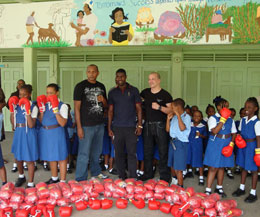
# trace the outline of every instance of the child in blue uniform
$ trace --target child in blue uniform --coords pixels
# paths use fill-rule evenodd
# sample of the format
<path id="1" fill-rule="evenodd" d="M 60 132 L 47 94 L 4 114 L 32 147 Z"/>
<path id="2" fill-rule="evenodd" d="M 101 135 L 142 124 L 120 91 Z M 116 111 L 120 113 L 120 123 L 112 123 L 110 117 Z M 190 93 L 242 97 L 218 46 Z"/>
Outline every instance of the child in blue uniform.
<path id="1" fill-rule="evenodd" d="M 223 108 L 228 108 L 229 104 L 227 100 L 224 99 L 219 96 L 215 98 L 213 102 L 218 112 L 213 116 L 210 117 L 208 121 L 208 127 L 210 134 L 208 142 L 204 159 L 204 165 L 209 166 L 209 170 L 207 180 L 207 185 L 205 193 L 207 194 L 211 194 L 211 187 L 216 175 L 218 176 L 216 189 L 215 192 L 219 194 L 223 197 L 227 197 L 223 190 L 222 186 L 224 177 L 224 167 L 234 167 L 234 158 L 233 154 L 229 157 L 225 157 L 222 153 L 222 149 L 227 146 L 234 146 L 234 141 L 236 134 L 236 129 L 234 121 L 230 118 L 225 118 L 220 115 L 220 111 L 223 115 Z"/>
<path id="2" fill-rule="evenodd" d="M 66 144 L 65 127 L 68 117 L 68 109 L 67 105 L 62 102 L 58 100 L 59 88 L 57 84 L 48 84 L 46 91 L 48 102 L 40 108 L 40 120 L 42 124 L 39 134 L 40 155 L 40 159 L 46 161 L 50 162 L 51 173 L 52 177 L 45 183 L 50 184 L 59 182 L 58 173 L 58 163 L 59 163 L 61 183 L 66 181 L 67 164 L 68 150 L 67 142 Z"/>
<path id="3" fill-rule="evenodd" d="M 245 194 L 245 184 L 248 170 L 252 171 L 252 188 L 249 195 L 244 201 L 250 203 L 257 201 L 256 189 L 258 177 L 257 170 L 258 168 L 254 160 L 255 150 L 256 148 L 260 149 L 260 122 L 258 118 L 259 109 L 259 105 L 255 97 L 251 97 L 246 100 L 245 106 L 245 111 L 247 116 L 241 119 L 239 127 L 239 130 L 241 133 L 242 138 L 246 141 L 246 147 L 242 149 L 238 149 L 237 154 L 236 164 L 242 168 L 241 179 L 240 187 L 231 195 L 237 197 Z"/>
<path id="4" fill-rule="evenodd" d="M 207 134 L 207 131 L 206 126 L 201 123 L 202 119 L 202 112 L 198 110 L 193 112 L 193 118 L 192 116 L 193 121 L 191 124 L 191 131 L 189 136 L 187 164 L 194 168 L 199 168 L 199 185 L 204 185 L 203 170 L 203 139 L 205 139 Z"/>
<path id="5" fill-rule="evenodd" d="M 187 114 L 186 113 L 184 108 L 185 104 L 185 103 L 183 99 L 178 98 L 172 101 L 172 113 L 167 116 L 166 130 L 170 133 L 171 140 L 173 147 L 173 165 L 170 167 L 173 167 L 176 172 L 178 181 L 178 185 L 183 187 L 183 177 L 182 173 L 186 168 L 187 157 L 188 145 L 189 140 L 188 139 L 190 133 L 191 127 L 191 117 Z"/>
<path id="6" fill-rule="evenodd" d="M 29 100 L 31 96 L 32 89 L 32 85 L 23 85 L 19 91 L 19 99 L 20 97 L 19 103 L 22 106 L 16 105 L 13 113 L 11 113 L 11 121 L 13 126 L 15 130 L 13 140 L 12 148 L 12 152 L 17 160 L 18 169 L 19 173 L 19 177 L 15 183 L 15 187 L 20 187 L 26 180 L 24 173 L 23 165 L 23 161 L 26 161 L 28 166 L 28 172 L 29 178 L 28 182 L 27 187 L 34 187 L 34 161 L 38 160 L 38 148 L 36 131 L 35 126 L 38 113 L 38 109 L 36 105 L 32 104 Z"/>

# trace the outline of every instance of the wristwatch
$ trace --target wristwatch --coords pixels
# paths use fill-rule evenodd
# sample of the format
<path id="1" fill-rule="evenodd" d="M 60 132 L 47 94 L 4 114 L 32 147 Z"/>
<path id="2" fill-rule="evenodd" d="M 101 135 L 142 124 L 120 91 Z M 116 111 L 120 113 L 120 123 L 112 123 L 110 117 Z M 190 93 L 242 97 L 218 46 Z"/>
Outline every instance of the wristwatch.
<path id="1" fill-rule="evenodd" d="M 161 111 L 162 106 L 160 104 L 158 110 Z"/>

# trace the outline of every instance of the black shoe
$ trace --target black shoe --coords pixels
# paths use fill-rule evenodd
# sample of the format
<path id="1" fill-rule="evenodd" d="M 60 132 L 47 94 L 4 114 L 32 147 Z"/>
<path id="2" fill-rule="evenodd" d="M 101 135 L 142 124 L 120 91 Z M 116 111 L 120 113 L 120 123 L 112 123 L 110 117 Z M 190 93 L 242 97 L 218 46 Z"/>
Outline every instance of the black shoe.
<path id="1" fill-rule="evenodd" d="M 204 184 L 204 179 L 199 179 L 199 183 L 197 183 L 201 186 L 205 185 Z"/>
<path id="2" fill-rule="evenodd" d="M 208 174 L 208 170 L 204 170 L 203 174 L 206 178 Z"/>
<path id="3" fill-rule="evenodd" d="M 45 182 L 45 183 L 49 185 L 50 184 L 56 183 L 60 182 L 59 178 L 58 180 L 53 180 L 51 177 L 49 180 Z"/>
<path id="4" fill-rule="evenodd" d="M 26 180 L 25 176 L 24 178 L 18 178 L 15 183 L 15 187 L 19 187 L 23 185 L 26 181 Z"/>
<path id="5" fill-rule="evenodd" d="M 36 170 L 37 172 L 38 168 L 35 164 L 34 169 L 35 172 Z"/>
<path id="6" fill-rule="evenodd" d="M 241 173 L 240 168 L 236 168 L 235 172 L 233 172 L 237 175 L 239 175 Z"/>
<path id="7" fill-rule="evenodd" d="M 219 194 L 222 198 L 226 198 L 227 196 L 224 192 L 222 188 L 218 189 L 214 189 L 216 190 L 214 192 Z"/>
<path id="8" fill-rule="evenodd" d="M 205 192 L 203 192 L 207 195 L 209 195 L 213 192 L 205 190 Z"/>
<path id="9" fill-rule="evenodd" d="M 239 196 L 245 195 L 245 190 L 241 190 L 239 187 L 235 192 L 232 193 L 232 196 L 237 197 L 241 197 Z"/>
<path id="10" fill-rule="evenodd" d="M 13 173 L 17 172 L 18 171 L 17 167 L 13 167 L 11 171 Z"/>
<path id="11" fill-rule="evenodd" d="M 69 166 L 69 168 L 67 168 L 67 172 L 68 174 L 72 174 L 72 170 Z"/>
<path id="12" fill-rule="evenodd" d="M 258 175 L 258 181 L 260 181 L 260 175 Z"/>
<path id="13" fill-rule="evenodd" d="M 228 172 L 227 175 L 229 179 L 234 179 L 234 177 L 232 173 L 230 172 Z"/>
<path id="14" fill-rule="evenodd" d="M 148 177 L 144 175 L 137 177 L 137 180 L 146 181 L 150 179 L 153 179 L 155 177 Z"/>
<path id="15" fill-rule="evenodd" d="M 44 165 L 43 166 L 43 167 L 45 171 L 49 171 L 50 169 L 48 165 L 48 164 Z"/>
<path id="16" fill-rule="evenodd" d="M 244 201 L 247 203 L 251 203 L 255 202 L 258 198 L 257 199 L 257 195 L 249 194 L 249 195 Z"/>
<path id="17" fill-rule="evenodd" d="M 28 167 L 29 166 L 25 165 L 23 167 L 25 171 L 28 171 Z"/>
<path id="18" fill-rule="evenodd" d="M 106 171 L 106 168 L 104 164 L 102 163 L 100 163 L 101 171 Z"/>
<path id="19" fill-rule="evenodd" d="M 187 178 L 194 178 L 193 172 L 187 172 L 186 177 Z"/>
<path id="20" fill-rule="evenodd" d="M 109 173 L 113 175 L 118 175 L 118 173 L 116 169 L 114 168 L 113 168 L 109 170 Z"/>

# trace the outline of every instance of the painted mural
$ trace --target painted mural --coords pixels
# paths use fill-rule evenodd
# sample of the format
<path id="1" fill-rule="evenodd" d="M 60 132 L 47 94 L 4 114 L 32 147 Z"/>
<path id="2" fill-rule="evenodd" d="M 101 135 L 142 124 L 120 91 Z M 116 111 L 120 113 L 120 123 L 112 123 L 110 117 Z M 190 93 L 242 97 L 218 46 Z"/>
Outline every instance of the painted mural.
<path id="1" fill-rule="evenodd" d="M 253 0 L 249 1 L 243 0 L 63 0 L 65 1 L 41 2 L 37 3 L 0 5 L 0 48 L 23 47 L 63 47 L 74 46 L 78 47 L 93 46 L 157 45 L 208 44 L 260 44 L 260 0 Z"/>

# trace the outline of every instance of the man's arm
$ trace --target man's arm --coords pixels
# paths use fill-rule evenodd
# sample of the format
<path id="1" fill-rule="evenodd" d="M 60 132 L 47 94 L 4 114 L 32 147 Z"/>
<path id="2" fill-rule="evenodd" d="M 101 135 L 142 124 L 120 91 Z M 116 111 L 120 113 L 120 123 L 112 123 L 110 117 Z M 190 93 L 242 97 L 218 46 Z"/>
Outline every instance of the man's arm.
<path id="1" fill-rule="evenodd" d="M 136 103 L 136 107 L 137 115 L 138 122 L 136 130 L 136 135 L 138 135 L 138 136 L 142 134 L 142 110 L 141 103 Z"/>
<path id="2" fill-rule="evenodd" d="M 75 115 L 75 119 L 77 127 L 77 132 L 79 139 L 83 139 L 84 137 L 84 133 L 81 123 L 80 118 L 81 120 L 80 115 L 80 113 L 81 101 L 74 100 L 74 105 Z"/>
<path id="3" fill-rule="evenodd" d="M 158 103 L 154 102 L 152 104 L 152 108 L 156 110 L 160 110 L 162 112 L 166 114 L 168 114 L 172 112 L 171 105 L 171 103 L 167 103 L 166 106 L 160 106 Z"/>
<path id="4" fill-rule="evenodd" d="M 111 128 L 112 128 L 113 113 L 113 106 L 111 103 L 108 107 L 108 133 L 109 135 L 112 139 L 113 141 L 114 134 Z"/>

